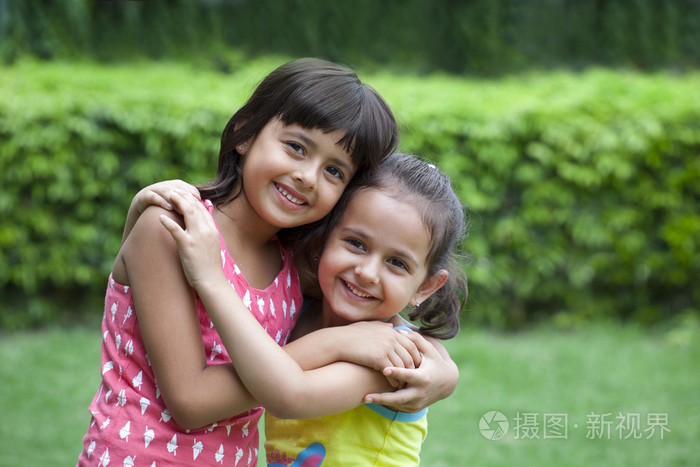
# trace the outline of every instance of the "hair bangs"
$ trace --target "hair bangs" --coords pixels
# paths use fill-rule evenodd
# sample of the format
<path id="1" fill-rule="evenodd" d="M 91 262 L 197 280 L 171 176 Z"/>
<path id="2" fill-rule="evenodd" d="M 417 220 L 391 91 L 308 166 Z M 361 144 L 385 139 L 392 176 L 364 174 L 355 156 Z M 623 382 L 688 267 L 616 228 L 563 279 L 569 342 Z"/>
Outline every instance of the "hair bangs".
<path id="1" fill-rule="evenodd" d="M 291 92 L 280 107 L 278 116 L 286 124 L 297 124 L 307 128 L 318 128 L 328 133 L 339 131 L 345 135 L 336 143 L 351 154 L 352 161 L 358 171 L 376 167 L 385 156 L 395 150 L 398 144 L 396 123 L 389 108 L 374 90 L 363 84 L 339 86 L 331 78 L 323 81 L 306 83 Z"/>

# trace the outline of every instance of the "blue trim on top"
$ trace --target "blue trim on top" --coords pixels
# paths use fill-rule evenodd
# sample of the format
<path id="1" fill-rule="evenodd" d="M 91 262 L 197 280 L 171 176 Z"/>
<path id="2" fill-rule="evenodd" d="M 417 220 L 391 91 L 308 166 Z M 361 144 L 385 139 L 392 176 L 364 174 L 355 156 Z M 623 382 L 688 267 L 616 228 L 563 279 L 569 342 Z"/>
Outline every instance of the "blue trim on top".
<path id="1" fill-rule="evenodd" d="M 394 411 L 382 405 L 376 404 L 364 404 L 364 405 L 380 415 L 390 420 L 402 422 L 414 422 L 426 416 L 428 409 L 426 408 L 418 412 L 413 413 L 405 412 L 400 412 Z"/>
<path id="2" fill-rule="evenodd" d="M 414 331 L 410 328 L 406 326 L 400 325 L 402 326 L 395 326 L 393 329 L 397 331 L 399 330 L 403 330 L 411 332 L 413 332 Z"/>

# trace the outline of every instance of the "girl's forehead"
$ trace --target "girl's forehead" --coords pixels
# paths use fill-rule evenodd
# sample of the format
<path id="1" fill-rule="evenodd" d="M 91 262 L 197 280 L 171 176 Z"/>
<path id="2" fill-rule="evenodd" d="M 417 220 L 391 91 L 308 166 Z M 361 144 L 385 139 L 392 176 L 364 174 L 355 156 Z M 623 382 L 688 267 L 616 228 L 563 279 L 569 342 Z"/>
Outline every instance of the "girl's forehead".
<path id="1" fill-rule="evenodd" d="M 386 208 L 391 205 L 399 205 L 415 209 L 414 197 L 402 193 L 406 190 L 395 189 L 395 187 L 374 186 L 360 189 L 353 194 L 349 201 L 349 205 L 355 205 L 365 203 L 377 203 L 376 208 Z"/>
<path id="2" fill-rule="evenodd" d="M 368 223 L 372 221 L 385 220 L 384 224 L 388 224 L 397 219 L 410 219 L 416 229 L 425 229 L 420 210 L 417 206 L 415 197 L 402 195 L 400 191 L 395 191 L 390 188 L 373 187 L 360 190 L 353 194 L 349 201 L 342 219 L 351 218 L 354 223 Z"/>

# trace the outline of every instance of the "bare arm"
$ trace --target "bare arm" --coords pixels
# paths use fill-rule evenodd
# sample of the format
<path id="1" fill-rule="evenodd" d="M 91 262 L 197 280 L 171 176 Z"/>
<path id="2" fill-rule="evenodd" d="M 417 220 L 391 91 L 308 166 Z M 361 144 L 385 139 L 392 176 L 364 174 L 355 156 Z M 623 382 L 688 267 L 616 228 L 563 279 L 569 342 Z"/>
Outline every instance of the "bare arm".
<path id="1" fill-rule="evenodd" d="M 196 289 L 216 327 L 224 345 L 235 363 L 237 372 L 250 392 L 272 413 L 281 418 L 304 418 L 340 412 L 360 405 L 365 394 L 370 391 L 381 391 L 391 389 L 381 372 L 344 362 L 339 362 L 316 369 L 306 371 L 283 349 L 277 345 L 247 309 L 238 295 L 229 285 L 222 271 L 219 256 L 218 236 L 211 217 L 198 201 L 174 196 L 173 201 L 186 218 L 187 231 L 167 216 L 161 216 L 161 220 L 177 242 L 188 281 Z"/>
<path id="2" fill-rule="evenodd" d="M 393 325 L 379 321 L 363 321 L 343 326 L 324 328 L 313 331 L 287 344 L 284 348 L 297 362 L 305 370 L 318 368 L 337 361 L 345 361 L 381 371 L 388 367 L 413 368 L 420 364 L 422 357 L 417 347 L 411 340 L 393 330 Z"/>
<path id="3" fill-rule="evenodd" d="M 178 424 L 187 429 L 194 429 L 245 411 L 259 405 L 240 382 L 232 365 L 207 366 L 195 304 L 194 292 L 189 286 L 183 272 L 173 239 L 162 227 L 159 221 L 159 215 L 164 214 L 173 219 L 176 215 L 154 207 L 146 210 L 135 223 L 133 230 L 125 241 L 117 261 L 121 262 L 126 273 L 126 283 L 131 285 L 136 312 L 150 361 L 164 400 Z"/>

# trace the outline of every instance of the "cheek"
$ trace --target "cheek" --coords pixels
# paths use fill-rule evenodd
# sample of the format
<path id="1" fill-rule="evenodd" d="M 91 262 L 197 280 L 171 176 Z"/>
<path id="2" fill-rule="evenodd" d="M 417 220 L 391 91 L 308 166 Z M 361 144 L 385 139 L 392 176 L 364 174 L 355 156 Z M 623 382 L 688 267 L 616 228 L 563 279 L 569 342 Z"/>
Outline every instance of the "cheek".
<path id="1" fill-rule="evenodd" d="M 324 211 L 324 216 L 328 214 L 339 200 L 345 188 L 345 184 L 341 187 L 334 186 L 324 190 L 320 193 L 319 202 L 319 209 Z"/>
<path id="2" fill-rule="evenodd" d="M 335 276 L 339 274 L 347 264 L 343 254 L 334 247 L 327 247 L 319 259 L 318 274 L 320 282 L 330 282 L 333 278 Z"/>
<path id="3" fill-rule="evenodd" d="M 339 261 L 339 257 L 334 248 L 329 248 L 327 247 L 320 257 L 318 267 L 319 275 L 323 273 L 324 275 L 332 274 L 337 272 Z"/>
<path id="4" fill-rule="evenodd" d="M 318 278 L 320 283 L 322 283 L 328 279 L 329 273 L 327 266 L 326 268 L 323 261 L 321 261 L 318 268 Z"/>
<path id="5" fill-rule="evenodd" d="M 328 252 L 324 252 L 319 259 L 318 272 L 319 282 L 324 282 L 322 281 L 327 280 L 332 273 L 330 266 L 332 264 L 330 256 Z"/>
<path id="6" fill-rule="evenodd" d="M 332 292 L 335 281 L 336 276 L 335 271 L 328 268 L 323 267 L 319 267 L 318 274 L 318 283 L 322 293 L 324 297 L 329 298 L 333 296 Z"/>
<path id="7" fill-rule="evenodd" d="M 385 285 L 384 289 L 388 299 L 398 306 L 403 305 L 409 301 L 411 296 L 411 290 L 413 290 L 410 285 L 402 281 L 398 280 L 392 281 L 385 281 Z"/>

